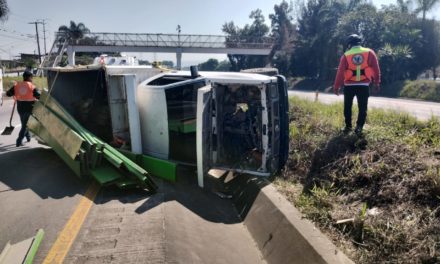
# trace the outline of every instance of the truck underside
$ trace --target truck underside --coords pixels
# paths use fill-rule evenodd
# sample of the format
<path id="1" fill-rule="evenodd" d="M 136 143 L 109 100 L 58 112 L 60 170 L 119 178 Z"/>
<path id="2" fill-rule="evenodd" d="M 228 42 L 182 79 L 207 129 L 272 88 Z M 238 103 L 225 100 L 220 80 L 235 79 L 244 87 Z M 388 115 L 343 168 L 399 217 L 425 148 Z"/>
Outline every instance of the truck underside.
<path id="1" fill-rule="evenodd" d="M 215 102 L 214 106 L 216 131 L 214 132 L 213 145 L 213 150 L 217 152 L 217 156 L 216 165 L 222 167 L 231 167 L 232 169 L 255 170 L 260 168 L 262 161 L 263 146 L 262 143 L 262 117 L 261 94 L 260 88 L 254 85 L 241 85 L 236 84 L 232 85 L 216 85 L 214 89 L 215 97 Z"/>

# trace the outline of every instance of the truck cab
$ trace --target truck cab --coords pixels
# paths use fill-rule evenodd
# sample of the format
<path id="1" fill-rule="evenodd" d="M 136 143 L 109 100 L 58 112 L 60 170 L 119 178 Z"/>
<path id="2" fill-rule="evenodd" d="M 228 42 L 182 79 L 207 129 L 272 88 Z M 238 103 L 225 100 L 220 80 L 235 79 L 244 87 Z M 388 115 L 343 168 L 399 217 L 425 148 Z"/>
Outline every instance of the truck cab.
<path id="1" fill-rule="evenodd" d="M 139 111 L 143 154 L 184 164 L 197 165 L 198 185 L 203 187 L 205 178 L 210 169 L 220 169 L 262 176 L 269 176 L 282 168 L 287 160 L 288 148 L 288 104 L 286 79 L 280 75 L 272 77 L 259 74 L 224 72 L 201 72 L 196 75 L 183 71 L 158 74 L 137 85 L 137 102 Z"/>

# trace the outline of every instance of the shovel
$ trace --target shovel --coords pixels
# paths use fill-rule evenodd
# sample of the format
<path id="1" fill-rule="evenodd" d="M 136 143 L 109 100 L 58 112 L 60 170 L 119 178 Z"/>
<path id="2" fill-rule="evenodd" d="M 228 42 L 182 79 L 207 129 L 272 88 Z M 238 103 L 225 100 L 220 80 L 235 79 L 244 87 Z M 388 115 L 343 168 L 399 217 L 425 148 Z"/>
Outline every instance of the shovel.
<path id="1" fill-rule="evenodd" d="M 15 110 L 16 102 L 14 99 L 14 103 L 13 108 L 11 113 L 10 122 L 10 126 L 5 128 L 1 134 L 2 135 L 8 135 L 12 134 L 13 129 L 14 131 L 14 126 L 12 126 L 12 121 L 14 112 Z"/>

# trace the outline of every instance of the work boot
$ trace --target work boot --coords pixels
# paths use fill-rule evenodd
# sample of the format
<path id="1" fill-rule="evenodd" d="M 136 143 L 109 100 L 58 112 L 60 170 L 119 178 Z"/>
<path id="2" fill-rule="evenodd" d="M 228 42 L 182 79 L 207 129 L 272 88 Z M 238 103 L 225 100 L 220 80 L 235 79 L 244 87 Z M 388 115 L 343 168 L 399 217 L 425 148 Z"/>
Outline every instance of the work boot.
<path id="1" fill-rule="evenodd" d="M 18 140 L 18 138 L 16 142 L 16 147 L 24 146 L 23 145 L 22 140 Z"/>
<path id="2" fill-rule="evenodd" d="M 362 127 L 357 126 L 355 129 L 355 134 L 359 136 L 363 135 L 362 134 Z"/>
<path id="3" fill-rule="evenodd" d="M 341 132 L 344 134 L 347 134 L 351 132 L 352 128 L 347 126 L 342 129 L 341 128 Z"/>

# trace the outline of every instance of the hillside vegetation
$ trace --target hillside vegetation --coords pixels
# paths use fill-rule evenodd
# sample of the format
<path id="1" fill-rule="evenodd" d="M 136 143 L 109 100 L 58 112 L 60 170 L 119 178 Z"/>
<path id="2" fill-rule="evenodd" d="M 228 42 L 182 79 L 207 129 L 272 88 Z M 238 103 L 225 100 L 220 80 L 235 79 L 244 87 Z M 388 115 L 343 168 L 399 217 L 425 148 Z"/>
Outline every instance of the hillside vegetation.
<path id="1" fill-rule="evenodd" d="M 302 211 L 305 216 L 313 221 L 351 258 L 357 263 L 440 263 L 440 123 L 436 118 L 424 123 L 406 115 L 370 109 L 364 136 L 360 137 L 353 134 L 343 135 L 339 131 L 343 123 L 342 104 L 327 105 L 293 98 L 291 102 L 290 116 L 290 155 L 286 170 L 274 182 L 280 191 Z"/>
<path id="2" fill-rule="evenodd" d="M 419 80 L 415 81 L 409 81 L 405 82 L 403 89 L 400 94 L 403 97 L 412 98 L 430 101 L 440 102 L 440 83 L 438 82 L 426 80 Z"/>

